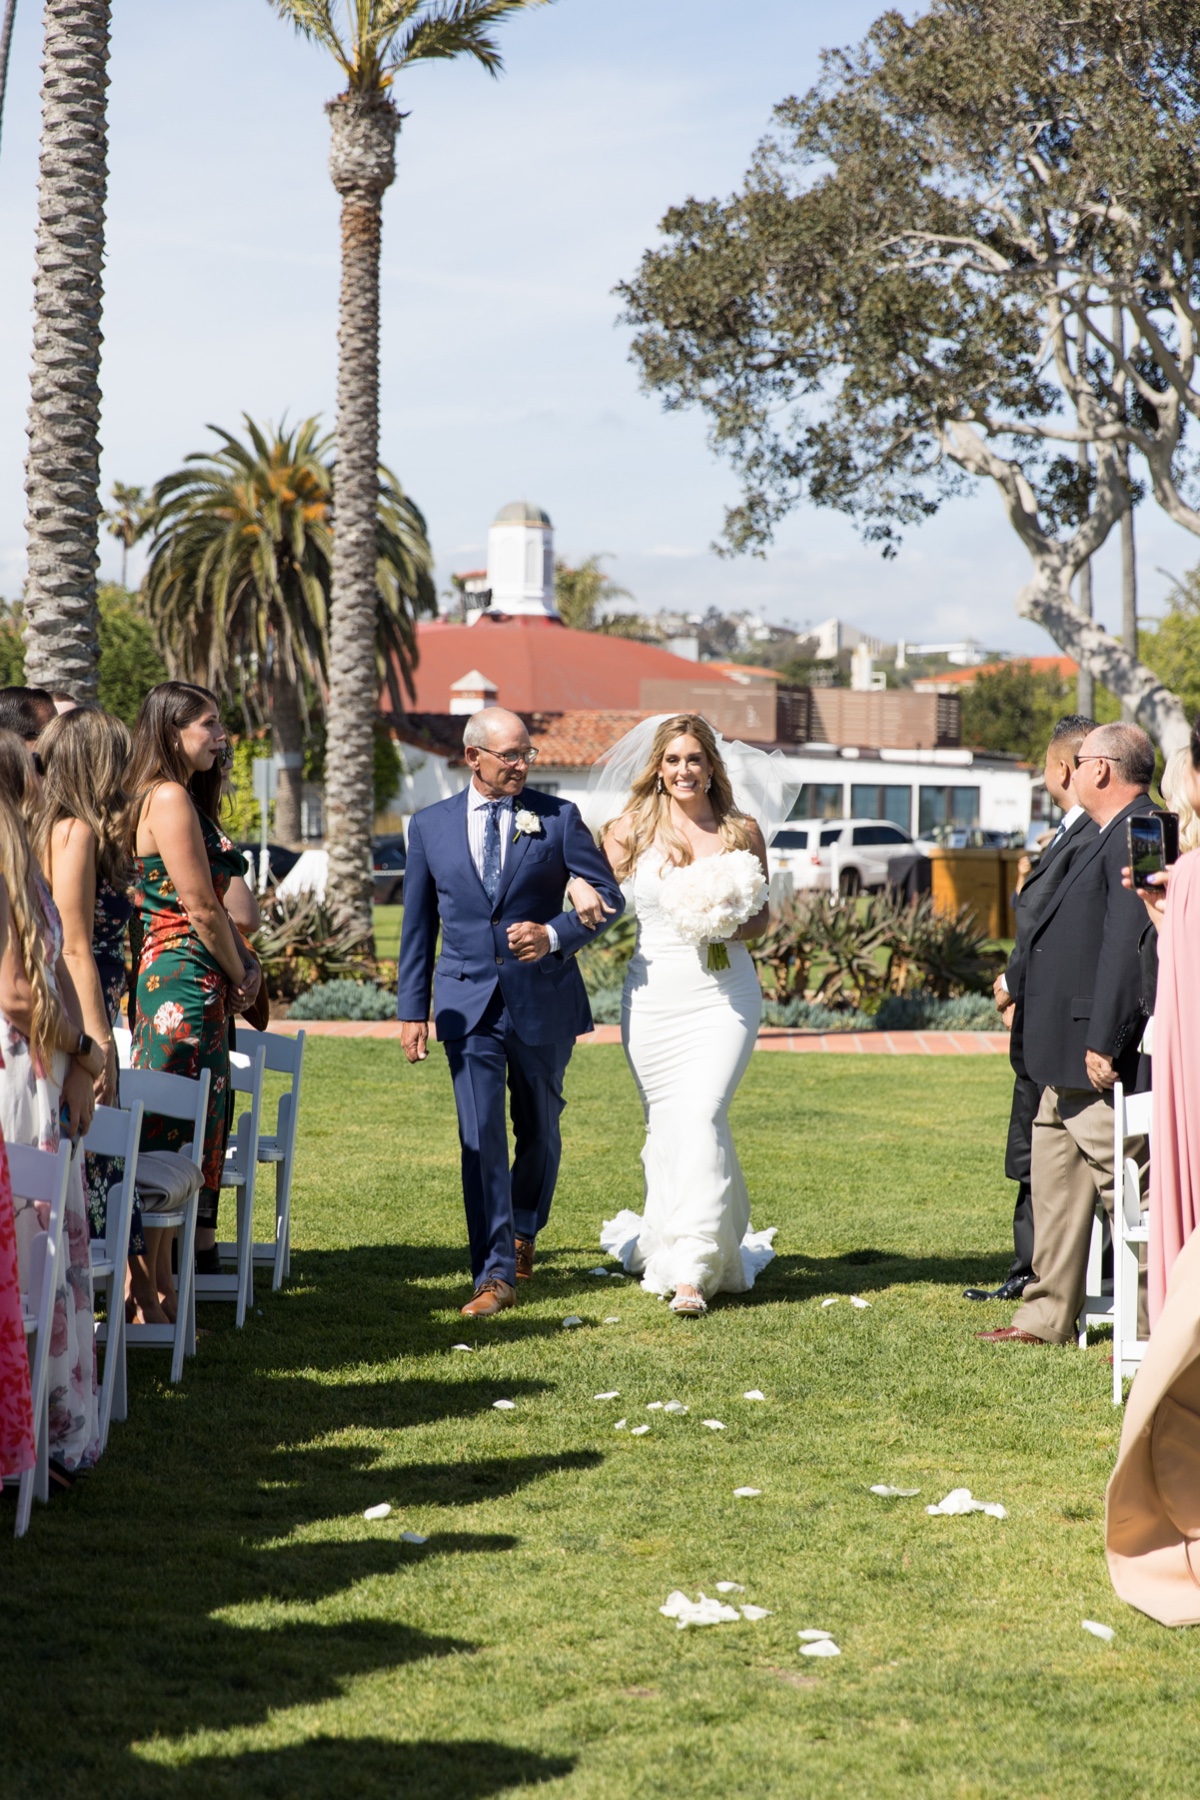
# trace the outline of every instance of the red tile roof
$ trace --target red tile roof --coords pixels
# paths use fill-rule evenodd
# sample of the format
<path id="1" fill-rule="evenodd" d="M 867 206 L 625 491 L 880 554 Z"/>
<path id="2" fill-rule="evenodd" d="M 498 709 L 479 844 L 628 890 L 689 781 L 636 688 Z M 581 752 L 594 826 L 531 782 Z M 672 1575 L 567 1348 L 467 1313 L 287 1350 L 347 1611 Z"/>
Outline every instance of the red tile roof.
<path id="1" fill-rule="evenodd" d="M 570 629 L 553 620 L 532 618 L 490 619 L 485 615 L 471 627 L 437 620 L 417 624 L 419 660 L 415 675 L 414 713 L 442 713 L 448 709 L 451 684 L 475 668 L 496 683 L 498 704 L 518 712 L 637 711 L 640 717 L 642 680 L 731 681 L 719 665 L 699 664 L 660 648 L 616 636 Z"/>
<path id="2" fill-rule="evenodd" d="M 651 715 L 640 711 L 602 711 L 569 711 L 558 715 L 535 714 L 526 720 L 532 739 L 539 749 L 538 769 L 589 767 L 642 719 Z"/>
<path id="3" fill-rule="evenodd" d="M 1074 680 L 1079 673 L 1078 664 L 1066 655 L 1015 658 L 916 678 L 913 683 L 914 691 L 953 691 L 971 687 L 980 678 L 1022 665 L 1027 666 L 1034 674 L 1056 673 L 1065 681 Z"/>

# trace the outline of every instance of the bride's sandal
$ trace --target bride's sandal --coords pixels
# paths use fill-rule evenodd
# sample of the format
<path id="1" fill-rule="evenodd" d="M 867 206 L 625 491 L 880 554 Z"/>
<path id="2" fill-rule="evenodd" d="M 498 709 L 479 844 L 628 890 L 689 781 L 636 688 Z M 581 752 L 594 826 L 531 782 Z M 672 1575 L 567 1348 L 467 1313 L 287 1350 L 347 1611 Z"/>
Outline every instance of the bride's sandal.
<path id="1" fill-rule="evenodd" d="M 700 1317 L 707 1312 L 707 1304 L 700 1292 L 693 1288 L 684 1289 L 680 1288 L 670 1302 L 670 1310 L 683 1317 Z"/>

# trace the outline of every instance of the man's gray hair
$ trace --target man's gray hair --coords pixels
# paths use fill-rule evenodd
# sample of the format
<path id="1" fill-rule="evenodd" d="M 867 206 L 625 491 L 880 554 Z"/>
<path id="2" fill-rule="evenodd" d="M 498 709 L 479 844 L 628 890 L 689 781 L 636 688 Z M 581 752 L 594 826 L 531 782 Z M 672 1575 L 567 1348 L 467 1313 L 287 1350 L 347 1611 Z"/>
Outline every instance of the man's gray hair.
<path id="1" fill-rule="evenodd" d="M 513 723 L 524 730 L 524 723 L 518 716 L 505 708 L 492 706 L 483 708 L 469 716 L 463 732 L 463 747 L 489 748 L 496 728 L 502 721 Z"/>
<path id="2" fill-rule="evenodd" d="M 1126 723 L 1112 723 L 1098 727 L 1089 739 L 1095 754 L 1102 755 L 1108 760 L 1122 782 L 1132 786 L 1149 787 L 1155 773 L 1155 751 L 1151 740 L 1143 730 L 1135 725 Z"/>

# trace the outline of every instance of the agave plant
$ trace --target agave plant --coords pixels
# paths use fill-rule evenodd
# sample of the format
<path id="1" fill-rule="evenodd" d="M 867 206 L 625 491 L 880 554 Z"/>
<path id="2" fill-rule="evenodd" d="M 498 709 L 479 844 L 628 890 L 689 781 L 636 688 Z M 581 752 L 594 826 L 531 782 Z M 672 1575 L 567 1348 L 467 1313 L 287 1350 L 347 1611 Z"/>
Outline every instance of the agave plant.
<path id="1" fill-rule="evenodd" d="M 316 983 L 340 979 L 366 980 L 373 972 L 370 932 L 335 920 L 332 910 L 312 893 L 273 898 L 263 909 L 261 926 L 253 941 L 271 998 L 289 1000 Z"/>

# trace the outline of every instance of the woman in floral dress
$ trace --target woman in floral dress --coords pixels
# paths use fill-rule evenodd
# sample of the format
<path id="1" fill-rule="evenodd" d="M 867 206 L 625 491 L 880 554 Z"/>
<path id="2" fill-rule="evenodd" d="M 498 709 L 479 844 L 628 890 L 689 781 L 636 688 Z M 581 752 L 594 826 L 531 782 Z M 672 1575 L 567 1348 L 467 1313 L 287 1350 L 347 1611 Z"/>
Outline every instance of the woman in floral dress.
<path id="1" fill-rule="evenodd" d="M 79 998 L 85 1030 L 106 1050 L 106 1068 L 96 1087 L 97 1104 L 116 1104 L 118 1063 L 113 1035 L 127 987 L 125 950 L 132 905 L 128 895 L 133 865 L 124 844 L 128 798 L 123 785 L 131 751 L 131 736 L 122 722 L 96 708 L 82 707 L 56 717 L 39 737 L 38 748 L 45 772 L 32 842 L 64 923 L 64 958 Z M 129 1246 L 131 1291 L 140 1322 L 167 1323 L 147 1267 L 141 1214 L 135 1203 Z M 109 1188 L 120 1179 L 120 1159 L 87 1154 L 84 1176 L 92 1238 L 106 1238 Z"/>
<path id="2" fill-rule="evenodd" d="M 6 1142 L 55 1152 L 64 1129 L 73 1139 L 87 1132 L 94 1109 L 94 1085 L 106 1067 L 103 1050 L 81 1030 L 77 997 L 62 956 L 63 934 L 59 915 L 30 850 L 25 827 L 26 812 L 37 800 L 30 753 L 14 734 L 0 730 L 0 872 L 7 895 L 10 924 L 0 962 L 0 1129 Z M 52 1320 L 49 1372 L 49 1446 L 52 1480 L 67 1487 L 76 1472 L 92 1466 L 99 1454 L 93 1303 L 87 1218 L 80 1159 L 71 1168 L 64 1223 L 64 1260 Z M 17 1196 L 13 1199 L 18 1252 L 24 1270 L 35 1234 L 46 1226 L 45 1209 Z"/>
<path id="3" fill-rule="evenodd" d="M 151 690 L 139 711 L 128 781 L 135 867 L 133 943 L 135 954 L 134 1066 L 165 1070 L 197 1079 L 206 1067 L 211 1077 L 196 1244 L 198 1270 L 218 1268 L 216 1244 L 217 1208 L 232 1107 L 227 1021 L 253 1003 L 262 976 L 255 962 L 241 951 L 222 902 L 231 878 L 244 875 L 245 862 L 217 825 L 225 735 L 215 697 L 205 688 L 171 680 Z M 147 1226 L 148 1253 L 166 1312 L 174 1311 L 175 1295 L 170 1266 L 170 1235 Z M 186 1133 L 178 1123 L 151 1116 L 143 1129 L 144 1148 L 181 1149 Z"/>

